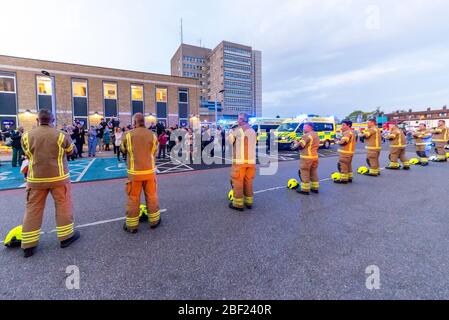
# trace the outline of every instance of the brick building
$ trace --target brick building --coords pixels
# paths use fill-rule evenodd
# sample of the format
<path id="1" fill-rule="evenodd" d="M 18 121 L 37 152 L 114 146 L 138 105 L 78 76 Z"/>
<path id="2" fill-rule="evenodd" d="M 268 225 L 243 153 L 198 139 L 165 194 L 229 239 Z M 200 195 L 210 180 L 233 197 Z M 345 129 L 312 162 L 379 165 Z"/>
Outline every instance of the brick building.
<path id="1" fill-rule="evenodd" d="M 408 126 L 413 127 L 418 127 L 420 123 L 426 123 L 428 127 L 438 127 L 438 120 L 445 120 L 449 126 L 449 111 L 445 105 L 442 109 L 434 109 L 433 111 L 431 107 L 424 111 L 414 111 L 410 108 L 408 112 L 401 111 L 397 111 L 386 115 L 389 121 L 395 121 L 399 122 L 404 123 Z"/>
<path id="2" fill-rule="evenodd" d="M 123 125 L 130 124 L 132 115 L 138 112 L 143 112 L 147 118 L 148 123 L 162 122 L 168 125 L 189 125 L 198 120 L 199 112 L 200 88 L 196 79 L 165 75 L 72 64 L 13 57 L 0 55 L 0 124 L 2 128 L 7 124 L 19 125 L 29 129 L 35 125 L 36 114 L 39 109 L 44 108 L 51 109 L 56 116 L 56 123 L 59 128 L 64 124 L 71 124 L 76 118 L 89 125 L 98 124 L 102 117 L 109 118 L 118 116 Z"/>

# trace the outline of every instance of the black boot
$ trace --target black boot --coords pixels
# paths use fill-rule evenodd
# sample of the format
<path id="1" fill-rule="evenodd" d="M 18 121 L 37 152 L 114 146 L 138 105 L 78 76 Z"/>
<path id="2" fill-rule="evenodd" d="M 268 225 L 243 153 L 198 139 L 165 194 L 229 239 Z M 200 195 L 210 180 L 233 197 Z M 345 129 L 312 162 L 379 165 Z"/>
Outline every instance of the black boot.
<path id="1" fill-rule="evenodd" d="M 303 195 L 310 195 L 310 192 L 304 191 L 300 189 L 297 189 L 296 192 Z"/>
<path id="2" fill-rule="evenodd" d="M 136 234 L 138 231 L 138 229 L 132 229 L 132 230 L 127 227 L 126 222 L 123 227 L 123 229 L 126 233 L 127 232 L 131 234 Z"/>
<path id="3" fill-rule="evenodd" d="M 150 226 L 151 229 L 155 229 L 159 227 L 161 225 L 162 219 L 158 219 L 160 220 L 156 223 L 157 224 L 151 225 Z"/>
<path id="4" fill-rule="evenodd" d="M 62 241 L 61 242 L 60 247 L 62 248 L 66 248 L 68 247 L 75 242 L 80 238 L 80 233 L 79 231 L 75 231 L 72 237 L 66 240 Z"/>
<path id="5" fill-rule="evenodd" d="M 34 255 L 35 247 L 31 248 L 28 248 L 23 250 L 24 254 L 24 258 L 29 258 L 33 256 Z"/>
<path id="6" fill-rule="evenodd" d="M 319 190 L 313 190 L 312 188 L 311 192 L 315 194 L 319 194 Z"/>
<path id="7" fill-rule="evenodd" d="M 232 202 L 231 204 L 230 202 L 229 207 L 230 209 L 235 210 L 241 212 L 245 211 L 244 210 L 244 208 L 235 207 Z"/>
<path id="8" fill-rule="evenodd" d="M 253 206 L 254 205 L 245 204 L 245 207 L 250 210 L 252 210 Z"/>

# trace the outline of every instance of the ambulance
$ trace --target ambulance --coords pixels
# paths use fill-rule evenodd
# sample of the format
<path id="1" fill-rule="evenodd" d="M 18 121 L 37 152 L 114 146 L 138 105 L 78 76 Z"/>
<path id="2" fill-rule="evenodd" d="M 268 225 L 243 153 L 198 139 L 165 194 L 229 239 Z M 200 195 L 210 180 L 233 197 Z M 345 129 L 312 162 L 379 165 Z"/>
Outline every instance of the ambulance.
<path id="1" fill-rule="evenodd" d="M 279 149 L 292 149 L 294 145 L 294 140 L 299 140 L 303 136 L 304 126 L 305 123 L 313 123 L 315 132 L 317 133 L 320 139 L 320 147 L 323 147 L 328 150 L 335 143 L 336 135 L 336 125 L 334 116 L 329 117 L 309 116 L 300 116 L 293 119 L 289 119 L 285 121 L 279 126 L 275 132 L 275 134 L 278 140 Z"/>
<path id="2" fill-rule="evenodd" d="M 272 130 L 274 131 L 287 119 L 277 118 L 250 118 L 249 125 L 253 128 L 257 135 L 257 139 L 258 143 L 266 143 L 268 138 L 268 133 L 269 135 Z"/>

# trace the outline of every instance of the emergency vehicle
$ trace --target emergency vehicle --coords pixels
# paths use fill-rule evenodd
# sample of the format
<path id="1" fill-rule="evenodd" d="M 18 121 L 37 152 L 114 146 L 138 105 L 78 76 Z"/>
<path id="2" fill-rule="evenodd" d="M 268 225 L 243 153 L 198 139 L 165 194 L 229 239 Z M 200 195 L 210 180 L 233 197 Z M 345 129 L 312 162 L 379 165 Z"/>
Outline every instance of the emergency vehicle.
<path id="1" fill-rule="evenodd" d="M 320 146 L 329 149 L 331 145 L 335 144 L 336 134 L 336 125 L 334 116 L 329 117 L 307 116 L 300 116 L 293 119 L 289 119 L 285 121 L 279 126 L 275 132 L 280 149 L 293 149 L 295 140 L 300 140 L 303 135 L 304 128 L 304 124 L 309 122 L 314 124 L 314 129 L 320 139 Z"/>
<path id="2" fill-rule="evenodd" d="M 257 135 L 257 139 L 258 143 L 264 143 L 266 142 L 268 138 L 268 134 L 270 134 L 271 130 L 275 131 L 286 119 L 278 118 L 251 118 L 249 122 L 249 125 L 253 128 Z"/>

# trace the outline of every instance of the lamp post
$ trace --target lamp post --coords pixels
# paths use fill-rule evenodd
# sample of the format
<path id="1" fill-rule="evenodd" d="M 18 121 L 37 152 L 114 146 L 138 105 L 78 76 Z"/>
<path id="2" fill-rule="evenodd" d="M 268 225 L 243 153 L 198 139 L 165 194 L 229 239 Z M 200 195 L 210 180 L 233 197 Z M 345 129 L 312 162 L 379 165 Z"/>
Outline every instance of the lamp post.
<path id="1" fill-rule="evenodd" d="M 218 98 L 218 93 L 220 93 L 220 94 L 225 92 L 225 90 L 223 90 L 219 91 L 219 92 L 215 94 L 215 125 L 217 128 L 218 118 L 218 106 L 217 102 Z"/>

